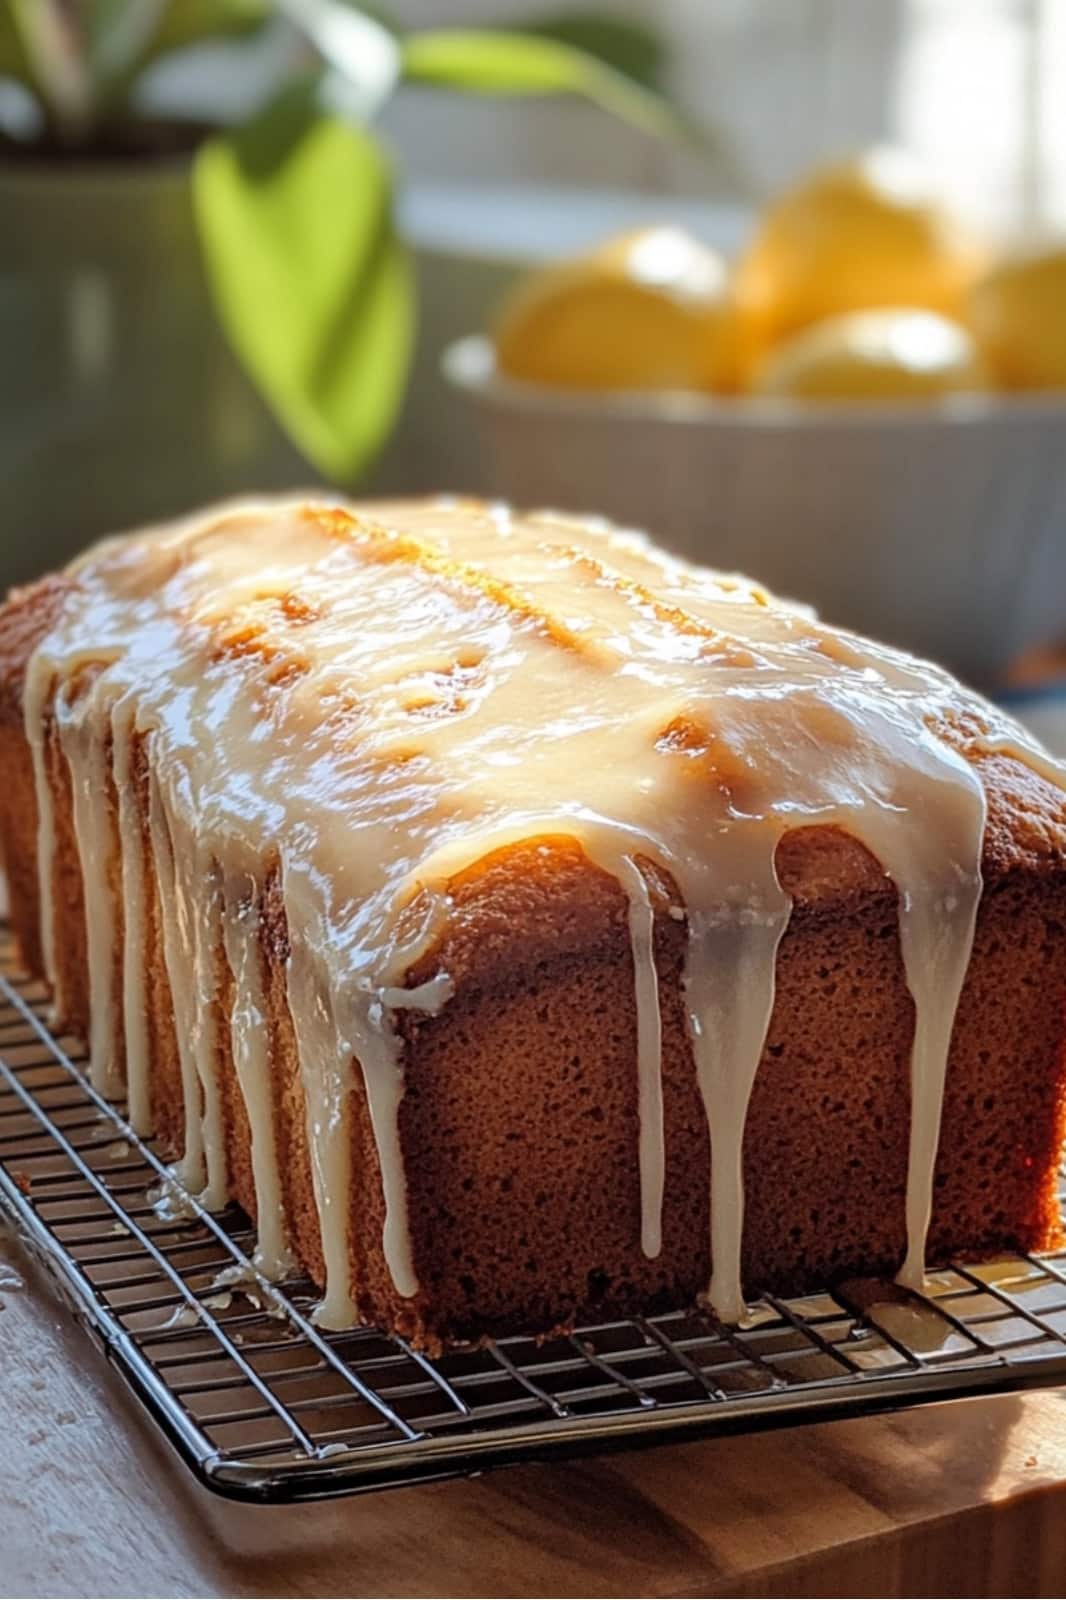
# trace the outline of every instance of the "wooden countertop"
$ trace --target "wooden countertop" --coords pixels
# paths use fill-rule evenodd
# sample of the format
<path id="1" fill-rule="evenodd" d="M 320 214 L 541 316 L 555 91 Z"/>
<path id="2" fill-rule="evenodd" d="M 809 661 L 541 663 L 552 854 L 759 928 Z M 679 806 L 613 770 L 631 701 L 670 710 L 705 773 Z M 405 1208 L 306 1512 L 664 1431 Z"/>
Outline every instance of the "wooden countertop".
<path id="1" fill-rule="evenodd" d="M 262 1508 L 225 1502 L 201 1490 L 140 1415 L 120 1382 L 48 1293 L 31 1281 L 27 1290 L 0 1295 L 0 1596 L 263 1596 L 954 1595 L 1061 1594 L 1066 1573 L 1066 1395 L 1055 1392 L 957 1402 L 885 1417 L 675 1446 L 588 1462 L 516 1468 L 483 1478 L 291 1508 Z"/>

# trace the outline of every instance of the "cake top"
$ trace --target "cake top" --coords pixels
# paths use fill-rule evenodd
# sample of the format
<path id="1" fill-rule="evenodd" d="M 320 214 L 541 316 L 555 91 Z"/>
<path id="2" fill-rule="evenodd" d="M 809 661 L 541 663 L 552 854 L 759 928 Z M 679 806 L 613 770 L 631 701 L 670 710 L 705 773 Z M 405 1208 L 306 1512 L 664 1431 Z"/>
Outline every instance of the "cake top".
<path id="1" fill-rule="evenodd" d="M 1048 757 L 1012 723 L 932 666 L 830 627 L 745 579 L 694 567 L 601 522 L 456 500 L 344 507 L 292 501 L 239 505 L 97 547 L 75 565 L 76 589 L 26 677 L 27 732 L 40 753 L 46 700 L 61 682 L 60 716 L 90 733 L 105 718 L 121 754 L 133 730 L 150 732 L 156 857 L 164 852 L 194 898 L 214 896 L 235 915 L 252 902 L 268 844 L 279 861 L 292 944 L 290 998 L 300 1049 L 318 1093 L 322 1189 L 330 1187 L 330 1140 L 353 1056 L 365 1075 L 387 1194 L 386 1254 L 402 1293 L 416 1287 L 406 1230 L 395 1112 L 403 1087 L 392 1011 L 447 1004 L 447 972 L 412 990 L 405 975 L 447 920 L 449 878 L 492 850 L 532 838 L 568 835 L 627 892 L 638 1003 L 644 1249 L 658 1253 L 663 1176 L 658 1000 L 645 862 L 656 863 L 676 884 L 690 933 L 684 997 L 713 1139 L 711 1301 L 724 1314 L 738 1314 L 743 1118 L 772 1010 L 776 951 L 791 909 L 774 871 L 775 846 L 789 828 L 837 825 L 864 843 L 899 887 L 902 951 L 917 1010 L 907 1270 L 921 1273 L 946 1056 L 979 901 L 984 794 L 956 730 L 983 749 L 1006 749 L 1060 781 Z"/>

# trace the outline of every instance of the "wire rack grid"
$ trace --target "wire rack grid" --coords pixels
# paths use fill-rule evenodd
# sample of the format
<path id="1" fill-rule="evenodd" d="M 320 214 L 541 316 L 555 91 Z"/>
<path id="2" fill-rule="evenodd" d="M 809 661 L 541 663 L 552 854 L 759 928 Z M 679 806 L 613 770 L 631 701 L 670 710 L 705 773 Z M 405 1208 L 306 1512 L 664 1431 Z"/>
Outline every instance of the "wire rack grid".
<path id="1" fill-rule="evenodd" d="M 164 1161 L 89 1084 L 79 1041 L 50 1035 L 43 988 L 16 976 L 9 936 L 0 931 L 0 1207 L 81 1321 L 203 1484 L 220 1493 L 249 1500 L 293 1501 L 465 1474 L 523 1460 L 868 1411 L 971 1392 L 1034 1386 L 1066 1380 L 1066 1253 L 1044 1258 L 1018 1256 L 979 1266 L 957 1265 L 932 1275 L 922 1300 L 871 1279 L 791 1300 L 766 1298 L 740 1328 L 726 1328 L 702 1313 L 680 1313 L 584 1326 L 567 1337 L 505 1339 L 431 1360 L 400 1338 L 372 1328 L 327 1334 L 310 1319 L 316 1292 L 308 1281 L 270 1286 L 253 1273 L 253 1228 L 238 1210 L 214 1217 L 186 1198 L 177 1205 Z"/>

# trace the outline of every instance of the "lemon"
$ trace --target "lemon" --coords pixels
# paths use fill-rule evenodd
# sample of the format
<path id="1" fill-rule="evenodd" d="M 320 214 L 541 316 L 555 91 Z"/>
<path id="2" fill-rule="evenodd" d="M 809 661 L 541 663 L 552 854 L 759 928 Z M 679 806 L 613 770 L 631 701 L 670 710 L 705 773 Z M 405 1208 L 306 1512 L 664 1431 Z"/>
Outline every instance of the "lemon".
<path id="1" fill-rule="evenodd" d="M 955 392 L 987 387 L 987 378 L 975 342 L 965 327 L 942 316 L 922 310 L 887 309 L 852 313 L 827 319 L 795 335 L 774 349 L 756 372 L 753 388 L 760 394 L 828 400 L 894 400 L 931 398 Z"/>
<path id="2" fill-rule="evenodd" d="M 738 291 L 752 314 L 764 323 L 768 338 L 777 338 L 834 314 L 883 307 L 917 307 L 954 315 L 960 314 L 966 293 L 983 265 L 982 251 L 939 202 L 922 169 L 908 154 L 885 146 L 816 172 L 767 209 L 738 271 Z"/>
<path id="3" fill-rule="evenodd" d="M 523 281 L 505 302 L 495 328 L 497 363 L 503 372 L 529 382 L 578 389 L 710 389 L 730 387 L 736 368 L 737 325 L 727 266 L 719 255 L 681 229 L 662 225 L 613 238 L 586 255 L 546 268 Z"/>
<path id="4" fill-rule="evenodd" d="M 1066 244 L 1035 248 L 1001 262 L 976 286 L 969 302 L 969 320 L 990 362 L 1004 384 L 1014 388 L 1066 388 Z"/>

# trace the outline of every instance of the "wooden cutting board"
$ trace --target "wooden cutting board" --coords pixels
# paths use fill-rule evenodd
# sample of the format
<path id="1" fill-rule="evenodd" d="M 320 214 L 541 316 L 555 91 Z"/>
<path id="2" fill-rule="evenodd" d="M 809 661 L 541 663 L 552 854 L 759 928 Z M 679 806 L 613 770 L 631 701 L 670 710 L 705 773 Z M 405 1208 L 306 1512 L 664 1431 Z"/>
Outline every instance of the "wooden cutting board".
<path id="1" fill-rule="evenodd" d="M 25 1290 L 0 1295 L 0 1596 L 299 1596 L 1062 1595 L 1066 1584 L 1066 1396 L 1058 1392 L 955 1402 L 884 1417 L 675 1446 L 580 1463 L 517 1468 L 480 1478 L 291 1508 L 259 1508 L 222 1501 L 199 1488 L 140 1414 L 121 1382 L 33 1275 Z"/>

